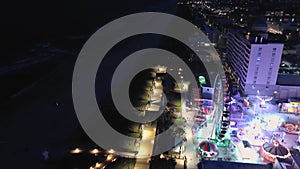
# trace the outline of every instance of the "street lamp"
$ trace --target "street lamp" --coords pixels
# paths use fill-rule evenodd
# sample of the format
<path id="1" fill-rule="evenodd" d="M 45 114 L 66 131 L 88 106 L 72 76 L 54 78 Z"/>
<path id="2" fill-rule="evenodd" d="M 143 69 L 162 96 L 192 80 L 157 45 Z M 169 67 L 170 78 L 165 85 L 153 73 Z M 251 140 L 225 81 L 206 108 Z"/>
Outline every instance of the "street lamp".
<path id="1" fill-rule="evenodd" d="M 95 168 L 100 168 L 102 165 L 102 163 L 98 163 L 98 161 L 95 165 Z"/>
<path id="2" fill-rule="evenodd" d="M 82 150 L 78 148 L 73 149 L 75 150 L 71 150 L 71 153 L 74 154 L 78 154 L 82 152 Z"/>
<path id="3" fill-rule="evenodd" d="M 278 91 L 274 91 L 274 98 L 277 99 L 278 93 Z"/>
<path id="4" fill-rule="evenodd" d="M 96 148 L 94 148 L 94 149 L 90 151 L 90 153 L 96 155 L 100 153 L 100 151 Z"/>
<path id="5" fill-rule="evenodd" d="M 112 154 L 116 152 L 112 149 L 111 149 L 107 152 L 111 154 Z"/>

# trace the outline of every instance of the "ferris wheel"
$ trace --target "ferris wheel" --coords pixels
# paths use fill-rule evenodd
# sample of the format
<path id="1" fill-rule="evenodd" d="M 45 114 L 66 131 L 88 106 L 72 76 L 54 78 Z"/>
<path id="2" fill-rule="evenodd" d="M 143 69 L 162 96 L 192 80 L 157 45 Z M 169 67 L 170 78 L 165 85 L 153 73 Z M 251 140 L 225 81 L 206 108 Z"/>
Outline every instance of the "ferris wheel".
<path id="1" fill-rule="evenodd" d="M 223 89 L 225 85 L 221 75 L 219 74 L 217 74 L 215 79 L 214 82 L 213 87 L 214 85 L 214 93 L 213 97 L 214 107 L 212 116 L 213 129 L 212 127 L 211 135 L 210 139 L 213 140 L 218 143 L 218 142 L 222 142 L 226 139 L 226 135 L 227 135 L 230 122 L 230 115 L 229 111 L 224 110 L 224 94 Z"/>

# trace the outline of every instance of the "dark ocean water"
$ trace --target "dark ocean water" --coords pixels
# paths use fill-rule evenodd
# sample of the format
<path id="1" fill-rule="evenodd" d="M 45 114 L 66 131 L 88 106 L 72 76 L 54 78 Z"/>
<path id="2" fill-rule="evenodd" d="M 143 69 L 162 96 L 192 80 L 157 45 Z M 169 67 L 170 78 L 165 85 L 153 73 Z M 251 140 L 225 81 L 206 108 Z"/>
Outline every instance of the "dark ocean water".
<path id="1" fill-rule="evenodd" d="M 60 50 L 66 53 L 66 56 L 72 56 L 76 57 L 86 40 L 98 29 L 109 22 L 122 16 L 134 13 L 141 12 L 155 11 L 176 14 L 177 10 L 176 0 L 166 0 L 162 1 L 156 0 L 133 0 L 123 1 L 119 0 L 111 1 L 97 1 L 93 0 L 81 1 L 59 1 L 55 0 L 37 1 L 30 0 L 28 1 L 11 1 L 5 4 L 0 14 L 3 18 L 0 23 L 1 29 L 0 34 L 2 42 L 0 46 L 0 72 L 3 67 L 8 66 L 12 67 L 22 60 L 30 59 L 34 61 L 32 58 L 41 59 L 44 57 L 51 57 L 51 55 L 56 55 L 55 50 Z M 0 76 L 0 80 L 4 86 L 0 91 L 2 94 L 0 100 L 3 100 L 14 94 L 19 90 L 37 80 L 40 79 L 40 72 L 45 72 L 50 72 L 55 65 L 50 65 L 42 66 L 43 70 L 39 67 L 40 71 L 32 71 L 31 68 L 20 69 L 18 72 L 14 71 L 4 76 Z M 29 70 L 30 73 L 24 74 L 24 72 Z M 50 48 L 43 48 L 49 44 Z"/>
<path id="2" fill-rule="evenodd" d="M 115 19 L 125 15 L 140 12 L 153 11 L 168 12 L 176 6 L 175 0 L 166 0 L 162 1 L 156 0 L 110 0 L 106 1 L 98 0 L 73 1 L 65 0 L 67 1 L 50 0 L 40 1 L 30 0 L 28 1 L 10 1 L 2 5 L 0 27 L 1 25 L 1 36 L 2 44 L 0 49 L 4 54 L 1 59 L 8 57 L 12 57 L 17 51 L 19 53 L 32 47 L 34 43 L 50 40 L 60 39 L 69 35 L 79 35 L 90 34 L 92 33 L 105 24 Z"/>
<path id="3" fill-rule="evenodd" d="M 3 70 L 18 66 L 17 64 L 25 60 L 38 61 L 46 57 L 50 57 L 63 53 L 67 56 L 76 57 L 86 40 L 97 30 L 109 22 L 125 15 L 141 12 L 161 12 L 177 14 L 178 8 L 176 4 L 177 0 L 130 0 L 124 1 L 120 0 L 98 1 L 94 0 L 80 1 L 62 1 L 54 0 L 38 1 L 30 0 L 28 1 L 10 1 L 6 3 L 0 13 L 2 17 L 0 24 L 1 29 L 0 34 L 2 42 L 0 46 L 0 79 L 4 86 L 0 91 L 6 90 L 0 99 L 5 99 L 32 82 L 38 80 L 40 75 L 39 71 L 33 70 L 29 70 L 30 73 L 25 74 L 22 72 L 32 68 L 25 67 L 16 71 L 10 72 L 4 75 Z M 51 66 L 42 66 L 44 72 L 51 72 Z M 67 57 L 62 56 L 61 60 Z M 29 62 L 25 64 L 31 65 Z M 9 90 L 6 88 L 14 88 Z"/>
<path id="4" fill-rule="evenodd" d="M 109 22 L 125 15 L 140 12 L 162 12 L 176 14 L 178 6 L 176 4 L 177 0 L 110 0 L 104 1 L 100 0 L 70 1 L 47 0 L 43 1 L 30 0 L 26 1 L 10 1 L 2 5 L 0 12 L 1 16 L 0 29 L 1 42 L 0 49 L 0 68 L 8 65 L 12 65 L 21 60 L 36 56 L 29 51 L 36 50 L 38 44 L 50 44 L 52 47 L 73 52 L 76 56 L 83 45 L 90 35 L 91 35 L 98 29 Z M 45 55 L 43 52 L 41 55 Z"/>

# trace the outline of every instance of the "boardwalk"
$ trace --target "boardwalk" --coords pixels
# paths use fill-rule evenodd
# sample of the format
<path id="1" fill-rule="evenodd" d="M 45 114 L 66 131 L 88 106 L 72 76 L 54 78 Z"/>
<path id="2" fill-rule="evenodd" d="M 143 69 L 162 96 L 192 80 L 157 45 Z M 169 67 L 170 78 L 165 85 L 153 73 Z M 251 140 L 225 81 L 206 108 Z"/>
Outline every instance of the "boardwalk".
<path id="1" fill-rule="evenodd" d="M 138 151 L 136 163 L 134 169 L 148 169 L 149 167 L 149 163 L 148 163 L 152 154 L 153 149 L 154 141 L 156 130 L 156 123 L 153 124 L 148 126 L 145 126 L 143 133 L 143 137 L 141 141 L 139 152 Z"/>
<path id="2" fill-rule="evenodd" d="M 154 140 L 156 132 L 156 128 L 157 124 L 156 121 L 155 121 L 150 124 L 145 124 L 145 126 L 143 131 L 143 135 L 138 153 L 136 156 L 137 158 L 136 163 L 134 169 L 149 169 L 149 161 L 152 154 L 154 144 Z M 158 113 L 162 105 L 162 98 L 163 90 L 162 81 L 157 79 L 156 79 L 153 87 L 153 91 L 150 96 L 150 104 L 147 110 L 146 115 L 147 117 L 147 114 Z"/>
<path id="3" fill-rule="evenodd" d="M 193 169 L 197 168 L 197 165 L 199 161 L 199 159 L 196 155 L 196 146 L 194 143 L 194 137 L 192 132 L 192 128 L 194 124 L 194 120 L 193 120 L 195 113 L 196 112 L 190 111 L 186 112 L 185 112 L 182 114 L 185 119 L 187 119 L 187 122 L 185 128 L 187 138 L 187 142 L 185 144 L 185 151 L 181 154 L 184 156 L 186 156 L 187 160 L 187 168 L 189 169 Z M 177 161 L 181 162 L 181 160 L 179 160 Z"/>

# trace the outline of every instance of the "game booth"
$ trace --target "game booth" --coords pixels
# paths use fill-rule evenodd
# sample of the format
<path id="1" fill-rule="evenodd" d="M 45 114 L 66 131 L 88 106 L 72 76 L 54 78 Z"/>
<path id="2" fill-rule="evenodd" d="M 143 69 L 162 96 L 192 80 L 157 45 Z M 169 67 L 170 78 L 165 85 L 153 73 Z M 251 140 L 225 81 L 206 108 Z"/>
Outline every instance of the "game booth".
<path id="1" fill-rule="evenodd" d="M 300 113 L 300 102 L 290 102 L 288 103 L 282 103 L 281 106 L 281 112 L 286 113 L 292 113 L 296 114 Z"/>

